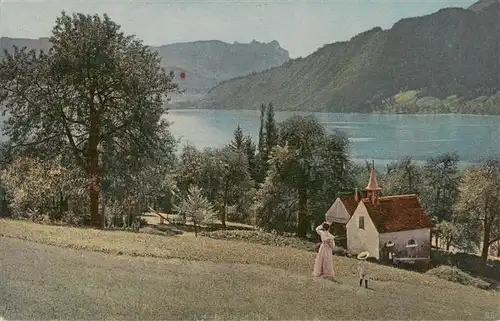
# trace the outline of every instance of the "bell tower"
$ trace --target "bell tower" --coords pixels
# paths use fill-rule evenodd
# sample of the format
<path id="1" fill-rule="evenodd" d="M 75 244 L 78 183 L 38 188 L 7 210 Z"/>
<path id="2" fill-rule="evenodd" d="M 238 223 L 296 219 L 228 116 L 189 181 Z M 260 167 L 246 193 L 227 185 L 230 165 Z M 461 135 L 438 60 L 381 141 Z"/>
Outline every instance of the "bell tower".
<path id="1" fill-rule="evenodd" d="M 370 175 L 368 184 L 366 187 L 367 195 L 371 200 L 372 204 L 378 204 L 379 201 L 378 196 L 379 198 L 379 193 L 381 189 L 378 184 L 377 182 L 376 175 L 374 167 L 374 161 L 372 161 L 372 166 L 370 170 Z"/>

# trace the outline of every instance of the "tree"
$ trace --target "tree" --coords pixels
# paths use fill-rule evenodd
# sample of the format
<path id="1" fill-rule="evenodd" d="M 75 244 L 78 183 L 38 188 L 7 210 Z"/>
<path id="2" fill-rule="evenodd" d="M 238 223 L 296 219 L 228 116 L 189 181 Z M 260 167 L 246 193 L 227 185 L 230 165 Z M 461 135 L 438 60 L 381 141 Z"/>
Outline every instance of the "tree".
<path id="1" fill-rule="evenodd" d="M 233 140 L 230 142 L 229 147 L 234 151 L 242 151 L 244 147 L 245 141 L 244 135 L 242 130 L 239 123 L 233 133 Z"/>
<path id="2" fill-rule="evenodd" d="M 5 133 L 16 147 L 37 146 L 45 152 L 45 158 L 61 154 L 70 156 L 72 162 L 80 167 L 86 174 L 92 227 L 103 227 L 103 218 L 99 214 L 99 199 L 102 175 L 101 156 L 107 149 L 104 142 L 131 154 L 131 164 L 136 157 L 153 153 L 162 141 L 158 136 L 168 130 L 168 123 L 159 119 L 166 112 L 164 101 L 167 94 L 177 87 L 172 82 L 172 74 L 168 75 L 161 69 L 158 55 L 132 36 L 125 36 L 118 25 L 107 16 L 76 14 L 70 16 L 63 12 L 57 19 L 50 40 L 53 48 L 47 53 L 17 49 L 0 62 L 0 101 L 9 115 L 5 125 Z"/>
<path id="3" fill-rule="evenodd" d="M 259 171 L 257 158 L 256 155 L 256 147 L 252 140 L 251 136 L 246 136 L 244 142 L 244 150 L 247 156 L 249 171 L 252 178 L 256 183 L 258 179 L 258 171 Z"/>
<path id="4" fill-rule="evenodd" d="M 222 226 L 226 228 L 226 221 L 228 218 L 228 206 L 235 206 L 236 212 L 229 218 L 234 221 L 245 222 L 249 216 L 250 202 L 248 198 L 249 192 L 253 185 L 249 171 L 248 160 L 246 154 L 240 151 L 235 152 L 228 148 L 224 148 L 217 151 L 217 160 L 213 163 L 218 163 L 221 170 L 219 177 L 220 180 L 216 203 L 219 210 Z"/>
<path id="5" fill-rule="evenodd" d="M 437 225 L 438 230 L 438 234 L 445 244 L 445 247 L 446 251 L 449 251 L 451 246 L 456 239 L 458 235 L 458 230 L 455 224 L 451 222 L 447 221 L 443 221 Z"/>
<path id="6" fill-rule="evenodd" d="M 265 114 L 266 108 L 265 104 L 262 104 L 260 108 L 260 122 L 259 133 L 258 148 L 258 152 L 261 156 L 264 152 L 265 144 L 265 133 L 264 129 L 265 123 Z"/>
<path id="7" fill-rule="evenodd" d="M 198 226 L 206 224 L 209 225 L 213 224 L 217 216 L 210 201 L 205 197 L 203 191 L 199 187 L 195 186 L 191 186 L 188 191 L 187 196 L 182 199 L 178 205 L 174 205 L 174 209 L 186 219 L 190 219 L 193 223 L 195 232 L 195 236 L 197 236 L 197 230 Z"/>
<path id="8" fill-rule="evenodd" d="M 176 185 L 179 189 L 181 198 L 186 196 L 191 185 L 201 186 L 203 187 L 205 183 L 203 177 L 205 173 L 204 167 L 206 166 L 207 162 L 206 154 L 203 153 L 191 145 L 186 145 L 183 149 L 178 163 L 176 167 L 177 171 L 176 179 L 177 181 Z"/>
<path id="9" fill-rule="evenodd" d="M 281 181 L 281 174 L 292 161 L 294 157 L 293 151 L 289 149 L 287 145 L 283 146 L 278 145 L 273 149 L 271 154 L 269 170 L 264 182 L 256 192 L 254 206 L 257 225 L 269 231 L 273 230 L 280 234 L 296 231 L 297 225 L 297 215 L 298 211 L 297 202 L 297 193 L 292 187 L 288 186 Z"/>
<path id="10" fill-rule="evenodd" d="M 266 154 L 267 158 L 268 158 L 271 151 L 274 146 L 276 146 L 277 142 L 277 127 L 275 119 L 274 108 L 273 104 L 269 102 L 267 109 L 266 119 L 265 124 L 265 135 Z"/>
<path id="11" fill-rule="evenodd" d="M 263 133 L 264 137 L 262 150 L 259 152 L 260 156 L 261 176 L 263 180 L 266 175 L 269 168 L 268 162 L 272 148 L 277 145 L 277 129 L 274 112 L 274 108 L 272 104 L 273 103 L 269 103 L 266 110 L 265 121 L 262 113 L 261 117 L 263 122 L 264 129 Z"/>
<path id="12" fill-rule="evenodd" d="M 400 160 L 392 163 L 387 166 L 387 173 L 383 180 L 384 194 L 391 195 L 419 194 L 421 185 L 421 168 L 413 161 L 411 157 L 404 157 Z"/>
<path id="13" fill-rule="evenodd" d="M 460 176 L 459 177 L 458 167 L 459 155 L 446 153 L 437 157 L 428 159 L 423 167 L 422 176 L 422 180 L 420 198 L 429 215 L 439 222 L 451 220 L 453 215 L 453 207 L 458 195 L 458 187 Z"/>
<path id="14" fill-rule="evenodd" d="M 265 121 L 266 107 L 263 103 L 260 108 L 260 121 L 259 134 L 257 150 L 258 154 L 257 153 L 258 173 L 257 182 L 260 183 L 264 181 L 266 173 L 266 152 Z"/>
<path id="15" fill-rule="evenodd" d="M 77 172 L 61 166 L 60 158 L 56 158 L 48 161 L 44 161 L 35 158 L 21 157 L 17 157 L 7 168 L 2 171 L 2 180 L 5 184 L 7 192 L 10 196 L 10 205 L 12 208 L 12 212 L 15 217 L 28 217 L 34 220 L 38 220 L 45 214 L 50 220 L 55 221 L 64 220 L 70 223 L 77 223 L 67 219 L 68 212 L 71 212 L 71 217 L 78 217 L 80 222 L 86 219 L 85 214 L 81 210 L 82 201 L 85 200 L 84 187 L 84 183 Z"/>
<path id="16" fill-rule="evenodd" d="M 297 236 L 305 237 L 312 221 L 316 221 L 318 216 L 323 215 L 328 208 L 329 204 L 339 191 L 352 186 L 353 182 L 348 182 L 348 161 L 347 152 L 348 142 L 345 136 L 338 132 L 331 134 L 327 133 L 324 127 L 314 117 L 304 117 L 296 115 L 289 118 L 279 125 L 278 146 L 287 146 L 294 157 L 288 157 L 280 168 L 278 176 L 281 183 L 290 188 L 297 194 Z M 321 204 L 314 204 L 322 200 Z"/>
<path id="17" fill-rule="evenodd" d="M 455 209 L 455 220 L 465 226 L 465 230 L 469 232 L 470 237 L 480 236 L 482 265 L 481 270 L 483 277 L 488 257 L 489 247 L 494 243 L 500 239 L 500 214 L 498 210 L 500 207 L 500 162 L 489 160 L 480 166 L 465 170 L 464 175 L 461 180 L 459 186 L 459 194 Z"/>

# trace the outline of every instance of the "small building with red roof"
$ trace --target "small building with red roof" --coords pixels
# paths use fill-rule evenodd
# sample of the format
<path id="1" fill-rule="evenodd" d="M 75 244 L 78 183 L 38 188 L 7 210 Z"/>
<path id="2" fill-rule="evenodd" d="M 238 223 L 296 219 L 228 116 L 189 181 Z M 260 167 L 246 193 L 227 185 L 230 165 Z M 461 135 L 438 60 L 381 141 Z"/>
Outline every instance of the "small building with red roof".
<path id="1" fill-rule="evenodd" d="M 370 256 L 381 260 L 389 260 L 394 254 L 397 259 L 430 259 L 431 245 L 431 230 L 434 225 L 422 207 L 416 195 L 379 196 L 381 189 L 377 182 L 373 167 L 370 172 L 370 179 L 366 189 L 366 197 L 356 202 L 357 196 L 351 197 L 352 201 L 342 201 L 343 205 L 354 202 L 358 203 L 350 218 L 345 224 L 347 236 L 347 248 L 350 252 L 357 253 L 365 251 L 370 252 Z M 334 214 L 334 221 L 338 219 Z"/>
<path id="2" fill-rule="evenodd" d="M 339 245 L 347 249 L 346 223 L 350 220 L 356 209 L 359 203 L 358 197 L 354 197 L 350 196 L 341 196 L 337 198 L 328 210 L 325 215 L 325 219 L 331 226 L 331 231 L 336 237 L 335 241 Z"/>

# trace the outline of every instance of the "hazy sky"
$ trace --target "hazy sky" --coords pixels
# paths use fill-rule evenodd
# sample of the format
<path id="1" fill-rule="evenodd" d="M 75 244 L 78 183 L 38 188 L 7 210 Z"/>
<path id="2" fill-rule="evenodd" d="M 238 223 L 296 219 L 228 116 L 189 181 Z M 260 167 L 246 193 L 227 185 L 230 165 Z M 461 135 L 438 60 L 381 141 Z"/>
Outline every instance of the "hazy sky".
<path id="1" fill-rule="evenodd" d="M 291 57 L 306 56 L 325 44 L 348 39 L 358 33 L 375 27 L 390 28 L 398 19 L 432 13 L 444 7 L 469 7 L 475 0 L 448 0 L 352 1 L 250 1 L 246 0 L 234 1 L 126 1 L 87 0 L 77 1 L 64 0 L 54 1 L 0 0 L 0 36 L 31 38 L 49 36 L 55 19 L 61 12 L 106 13 L 116 22 L 122 25 L 125 32 L 135 34 L 149 45 L 158 45 L 199 40 L 220 40 L 228 42 L 249 42 L 254 39 L 261 42 L 279 41 L 282 47 L 289 50 Z"/>

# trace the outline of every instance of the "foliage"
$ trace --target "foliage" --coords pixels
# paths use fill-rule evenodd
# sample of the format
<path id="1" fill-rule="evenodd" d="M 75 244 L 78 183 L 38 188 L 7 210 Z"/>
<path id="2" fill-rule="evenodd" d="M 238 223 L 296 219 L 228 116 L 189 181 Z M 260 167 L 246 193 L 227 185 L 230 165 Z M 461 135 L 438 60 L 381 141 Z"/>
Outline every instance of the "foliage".
<path id="1" fill-rule="evenodd" d="M 458 165 L 459 157 L 456 153 L 451 154 L 444 154 L 427 160 L 422 172 L 422 182 L 420 190 L 420 198 L 429 215 L 439 222 L 444 221 L 451 221 L 453 214 L 453 206 L 457 200 L 459 179 Z"/>
<path id="2" fill-rule="evenodd" d="M 243 132 L 239 124 L 238 124 L 236 128 L 233 133 L 233 140 L 230 142 L 229 147 L 234 151 L 241 151 L 244 149 L 245 139 Z"/>
<path id="3" fill-rule="evenodd" d="M 500 163 L 497 161 L 487 161 L 478 167 L 472 168 L 468 168 L 465 172 L 459 186 L 459 194 L 458 199 L 455 205 L 455 220 L 464 227 L 462 231 L 467 232 L 467 239 L 475 241 L 481 244 L 482 269 L 483 275 L 487 260 L 489 247 L 495 242 L 500 239 L 500 215 L 498 209 L 500 206 Z"/>
<path id="4" fill-rule="evenodd" d="M 48 158 L 58 155 L 62 155 L 85 174 L 87 179 L 91 220 L 92 227 L 102 227 L 102 218 L 98 212 L 100 188 L 105 168 L 99 164 L 103 155 L 114 155 L 133 167 L 135 159 L 152 155 L 163 141 L 161 137 L 167 130 L 168 123 L 159 119 L 166 111 L 163 105 L 165 96 L 177 87 L 171 82 L 172 75 L 168 76 L 161 68 L 159 56 L 132 36 L 126 36 L 120 31 L 120 27 L 106 16 L 75 14 L 70 16 L 63 12 L 56 22 L 50 42 L 54 47 L 47 53 L 37 53 L 16 48 L 13 54 L 8 54 L 0 63 L 0 90 L 3 104 L 9 115 L 5 125 L 5 133 L 15 146 Z"/>
<path id="5" fill-rule="evenodd" d="M 413 161 L 411 157 L 404 157 L 397 162 L 393 162 L 387 166 L 387 173 L 384 177 L 383 182 L 383 191 L 385 195 L 396 195 L 415 194 L 419 194 L 421 186 L 422 172 L 420 167 Z"/>
<path id="6" fill-rule="evenodd" d="M 348 179 L 347 167 L 349 162 L 347 156 L 347 139 L 341 133 L 328 134 L 320 123 L 316 119 L 309 117 L 293 116 L 279 124 L 278 137 L 278 146 L 273 150 L 269 164 L 271 166 L 264 187 L 269 191 L 261 197 L 261 209 L 268 209 L 261 212 L 262 217 L 261 222 L 273 222 L 268 218 L 275 215 L 276 206 L 280 206 L 281 199 L 287 200 L 280 209 L 280 217 L 276 222 L 282 221 L 285 217 L 297 214 L 296 230 L 297 236 L 304 237 L 309 230 L 311 222 L 321 220 L 324 214 L 337 192 L 352 186 L 352 181 Z M 275 192 L 279 192 L 279 196 L 265 196 Z M 279 229 L 283 231 L 283 223 Z"/>
<path id="7" fill-rule="evenodd" d="M 86 220 L 86 212 L 82 210 L 82 204 L 87 200 L 85 194 L 84 183 L 77 169 L 71 170 L 60 165 L 60 158 L 44 161 L 34 158 L 18 157 L 7 168 L 2 171 L 2 180 L 6 185 L 10 198 L 10 204 L 14 217 L 23 218 L 29 218 L 33 220 L 40 220 L 44 214 L 52 221 L 66 221 L 73 224 L 82 223 Z"/>
<path id="8" fill-rule="evenodd" d="M 269 103 L 267 107 L 266 113 L 265 128 L 265 143 L 267 154 L 266 160 L 269 155 L 273 147 L 276 146 L 278 138 L 277 127 L 275 118 L 274 107 L 272 103 Z"/>
<path id="9" fill-rule="evenodd" d="M 453 243 L 458 238 L 459 234 L 459 230 L 455 224 L 451 222 L 447 221 L 443 221 L 437 225 L 437 232 L 440 238 L 445 242 L 446 250 L 450 250 L 450 247 Z"/>
<path id="10" fill-rule="evenodd" d="M 251 136 L 246 136 L 245 139 L 244 143 L 244 147 L 243 149 L 247 156 L 248 163 L 249 167 L 249 172 L 254 182 L 258 182 L 257 181 L 259 177 L 259 164 L 258 159 L 256 153 L 256 147 L 252 140 Z"/>
<path id="11" fill-rule="evenodd" d="M 296 231 L 297 223 L 296 219 L 298 210 L 297 203 L 297 192 L 282 182 L 280 174 L 292 160 L 294 156 L 292 151 L 286 145 L 282 147 L 278 145 L 273 149 L 271 159 L 269 160 L 270 166 L 267 177 L 264 182 L 256 192 L 253 210 L 257 219 L 257 225 L 269 231 L 274 230 L 279 234 Z"/>
<path id="12" fill-rule="evenodd" d="M 314 250 L 314 243 L 309 242 L 302 239 L 290 236 L 284 236 L 271 233 L 256 231 L 234 230 L 218 230 L 220 231 L 205 232 L 201 232 L 200 236 L 210 237 L 211 238 L 232 241 L 240 241 L 265 245 L 269 245 L 282 247 L 285 246 L 310 251 Z"/>
<path id="13" fill-rule="evenodd" d="M 459 269 L 455 267 L 445 266 L 443 265 L 436 268 L 434 268 L 426 272 L 427 274 L 435 276 L 445 280 L 465 285 L 469 285 L 483 289 L 490 289 L 490 284 L 478 278 L 474 277 Z"/>
<path id="14" fill-rule="evenodd" d="M 180 162 L 177 168 L 177 184 L 180 195 L 185 196 L 189 187 L 193 185 L 199 186 L 204 192 L 209 201 L 213 203 L 224 227 L 229 206 L 235 206 L 234 214 L 231 218 L 238 222 L 246 222 L 250 216 L 251 190 L 253 186 L 246 152 L 240 151 L 235 151 L 229 147 L 220 149 L 210 149 L 208 148 L 203 151 L 198 151 L 194 146 L 186 146 L 180 158 Z"/>
<path id="15" fill-rule="evenodd" d="M 252 188 L 253 184 L 249 169 L 247 154 L 241 151 L 234 152 L 227 148 L 222 148 L 216 155 L 216 161 L 221 163 L 222 172 L 219 178 L 221 180 L 220 189 L 218 192 L 217 206 L 222 214 L 221 219 L 223 226 L 225 226 L 227 206 L 235 205 L 235 210 L 230 218 L 236 222 L 243 222 L 247 223 L 250 215 L 250 205 L 251 201 L 249 192 Z"/>
<path id="16" fill-rule="evenodd" d="M 201 225 L 209 225 L 213 224 L 215 219 L 217 215 L 214 210 L 213 206 L 210 202 L 204 195 L 202 190 L 196 186 L 191 186 L 188 190 L 187 196 L 180 201 L 178 205 L 174 205 L 174 209 L 185 219 L 189 219 L 193 222 L 195 229 L 195 234 L 197 237 L 197 227 Z"/>

